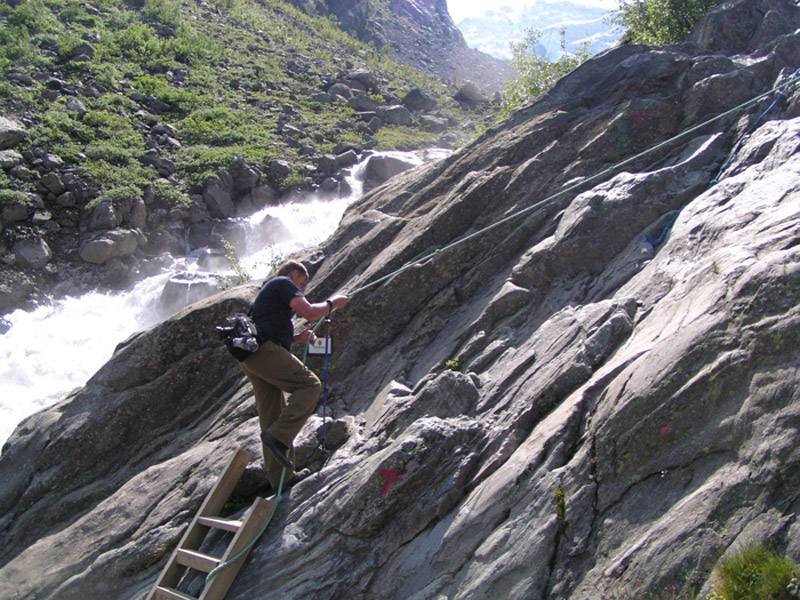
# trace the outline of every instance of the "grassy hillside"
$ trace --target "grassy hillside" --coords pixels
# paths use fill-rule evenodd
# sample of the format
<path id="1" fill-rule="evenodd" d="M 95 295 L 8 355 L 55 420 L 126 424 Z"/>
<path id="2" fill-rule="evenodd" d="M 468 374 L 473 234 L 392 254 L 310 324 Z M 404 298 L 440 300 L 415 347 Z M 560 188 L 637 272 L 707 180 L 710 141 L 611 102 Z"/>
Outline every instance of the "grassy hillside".
<path id="1" fill-rule="evenodd" d="M 32 0 L 0 2 L 0 112 L 25 124 L 28 136 L 25 148 L 38 154 L 54 153 L 94 183 L 97 191 L 114 196 L 138 194 L 147 186 L 172 202 L 187 202 L 191 188 L 241 158 L 249 162 L 267 162 L 275 157 L 289 161 L 294 169 L 275 184 L 282 190 L 302 182 L 310 156 L 331 153 L 338 143 L 351 143 L 360 148 L 407 149 L 433 144 L 439 135 L 415 126 L 386 126 L 373 133 L 361 124 L 346 103 L 320 101 L 314 94 L 326 90 L 339 76 L 357 68 L 369 69 L 380 81 L 380 95 L 399 98 L 416 86 L 428 91 L 469 137 L 477 134 L 483 115 L 466 110 L 451 98 L 456 90 L 388 59 L 385 54 L 350 37 L 328 19 L 305 13 L 279 0 L 130 0 Z M 169 140 L 159 145 L 159 153 L 175 163 L 175 170 L 167 180 L 139 159 L 153 146 L 153 126 Z M 35 183 L 0 171 L 0 189 L 35 192 Z M 299 139 L 285 135 L 280 126 L 288 121 L 306 134 Z"/>

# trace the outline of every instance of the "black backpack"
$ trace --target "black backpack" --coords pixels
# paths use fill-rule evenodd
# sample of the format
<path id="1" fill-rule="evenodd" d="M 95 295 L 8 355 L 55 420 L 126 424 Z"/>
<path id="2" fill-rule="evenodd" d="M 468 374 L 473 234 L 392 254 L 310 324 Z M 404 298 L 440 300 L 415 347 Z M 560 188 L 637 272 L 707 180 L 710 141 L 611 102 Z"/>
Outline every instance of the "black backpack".
<path id="1" fill-rule="evenodd" d="M 238 313 L 226 318 L 229 325 L 216 327 L 222 341 L 231 354 L 239 361 L 243 361 L 258 349 L 259 345 L 259 337 L 257 327 L 249 315 Z"/>

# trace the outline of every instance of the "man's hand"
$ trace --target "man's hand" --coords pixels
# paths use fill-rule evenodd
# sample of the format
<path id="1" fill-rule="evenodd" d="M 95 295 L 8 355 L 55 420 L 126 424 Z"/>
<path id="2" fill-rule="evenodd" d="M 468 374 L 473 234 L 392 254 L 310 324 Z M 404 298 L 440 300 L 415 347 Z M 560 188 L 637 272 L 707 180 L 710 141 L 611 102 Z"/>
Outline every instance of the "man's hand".
<path id="1" fill-rule="evenodd" d="M 326 316 L 332 311 L 344 307 L 349 301 L 349 297 L 342 295 L 335 295 L 324 301 L 313 304 L 309 303 L 304 296 L 296 296 L 290 302 L 290 307 L 299 315 L 309 321 L 316 321 Z"/>
<path id="2" fill-rule="evenodd" d="M 339 309 L 345 306 L 349 301 L 349 297 L 342 295 L 333 296 L 329 299 L 334 309 Z"/>
<path id="3" fill-rule="evenodd" d="M 293 341 L 297 343 L 303 343 L 307 342 L 313 344 L 316 338 L 316 337 L 312 330 L 312 326 L 310 325 L 300 333 L 294 336 Z"/>

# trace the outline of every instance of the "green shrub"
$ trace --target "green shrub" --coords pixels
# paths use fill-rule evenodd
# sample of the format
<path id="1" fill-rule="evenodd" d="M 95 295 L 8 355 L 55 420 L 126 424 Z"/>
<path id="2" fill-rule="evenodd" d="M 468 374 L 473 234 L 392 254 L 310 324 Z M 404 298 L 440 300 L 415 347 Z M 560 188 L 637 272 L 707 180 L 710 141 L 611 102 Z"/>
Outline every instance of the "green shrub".
<path id="1" fill-rule="evenodd" d="M 629 43 L 656 45 L 676 44 L 683 41 L 690 32 L 697 20 L 707 13 L 713 7 L 721 0 L 624 0 L 612 18 L 612 22 L 622 27 L 625 31 L 622 39 Z"/>
<path id="2" fill-rule="evenodd" d="M 89 14 L 86 10 L 85 6 L 75 5 L 65 7 L 58 15 L 58 20 L 66 25 L 78 24 L 88 28 L 94 27 L 96 23 L 95 17 Z"/>
<path id="3" fill-rule="evenodd" d="M 445 361 L 445 368 L 449 370 L 460 372 L 464 367 L 458 359 L 449 359 Z"/>
<path id="4" fill-rule="evenodd" d="M 173 29 L 177 28 L 181 23 L 181 11 L 180 4 L 171 0 L 145 0 L 142 9 L 142 13 L 144 20 L 148 23 L 155 25 L 163 25 Z"/>
<path id="5" fill-rule="evenodd" d="M 240 111 L 223 108 L 200 109 L 182 121 L 181 128 L 184 133 L 194 144 L 206 144 L 214 146 L 238 144 L 247 140 L 243 127 L 247 123 L 248 115 Z"/>
<path id="6" fill-rule="evenodd" d="M 722 560 L 715 570 L 712 596 L 710 600 L 789 600 L 793 597 L 787 588 L 798 566 L 793 562 L 763 545 L 755 545 L 747 548 L 740 552 Z"/>
<path id="7" fill-rule="evenodd" d="M 167 104 L 171 107 L 171 112 L 181 114 L 188 114 L 200 104 L 201 99 L 198 93 L 190 90 L 175 87 L 171 85 L 164 75 L 152 75 L 144 74 L 137 77 L 135 83 L 135 87 L 142 93 L 152 95 L 161 101 Z"/>
<path id="8" fill-rule="evenodd" d="M 11 27 L 9 28 L 0 28 L 0 66 L 4 69 L 12 65 L 25 66 L 29 66 L 37 62 L 40 57 L 40 51 L 33 43 L 31 38 L 28 33 L 26 28 L 22 27 Z"/>
<path id="9" fill-rule="evenodd" d="M 9 23 L 11 26 L 24 28 L 29 35 L 33 35 L 50 31 L 57 29 L 58 25 L 52 13 L 42 0 L 27 0 L 16 7 L 9 16 Z"/>
<path id="10" fill-rule="evenodd" d="M 183 147 L 178 153 L 176 162 L 179 176 L 185 179 L 189 185 L 204 184 L 207 179 L 217 174 L 222 170 L 232 168 L 238 156 L 247 155 L 241 152 L 237 153 L 240 149 L 233 147 L 214 147 L 198 144 Z"/>
<path id="11" fill-rule="evenodd" d="M 158 203 L 171 207 L 187 207 L 191 206 L 191 202 L 190 197 L 174 187 L 168 182 L 162 179 L 158 179 L 152 183 L 154 198 Z"/>
<path id="12" fill-rule="evenodd" d="M 67 60 L 72 54 L 75 49 L 83 43 L 83 41 L 80 36 L 73 32 L 56 35 L 56 42 L 57 54 L 60 60 L 63 61 Z"/>
<path id="13" fill-rule="evenodd" d="M 101 161 L 113 166 L 126 166 L 135 158 L 128 148 L 121 147 L 110 141 L 99 141 L 88 144 L 84 149 L 84 153 L 91 161 Z"/>
<path id="14" fill-rule="evenodd" d="M 44 115 L 42 126 L 39 131 L 42 141 L 52 146 L 74 142 L 87 143 L 95 140 L 95 132 L 93 128 L 87 126 L 70 113 L 62 105 L 56 105 Z"/>
<path id="15" fill-rule="evenodd" d="M 547 91 L 554 86 L 557 81 L 575 69 L 591 57 L 588 41 L 579 47 L 574 55 L 566 52 L 565 29 L 561 30 L 561 42 L 562 55 L 557 61 L 551 61 L 545 56 L 537 55 L 537 47 L 542 34 L 541 30 L 529 28 L 526 37 L 522 42 L 511 42 L 512 55 L 511 66 L 517 74 L 517 78 L 507 83 L 503 95 L 506 115 L 515 108 Z"/>

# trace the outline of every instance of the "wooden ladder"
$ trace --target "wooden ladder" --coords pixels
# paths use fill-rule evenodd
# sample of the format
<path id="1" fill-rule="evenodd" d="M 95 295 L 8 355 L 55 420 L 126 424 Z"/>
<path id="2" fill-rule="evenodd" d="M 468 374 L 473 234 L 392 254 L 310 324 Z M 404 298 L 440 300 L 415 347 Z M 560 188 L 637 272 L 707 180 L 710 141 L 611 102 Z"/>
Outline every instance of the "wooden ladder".
<path id="1" fill-rule="evenodd" d="M 234 562 L 220 570 L 203 589 L 199 599 L 179 591 L 177 587 L 188 568 L 208 573 L 238 554 L 258 535 L 274 509 L 275 503 L 258 497 L 241 520 L 224 519 L 219 516 L 224 506 L 249 462 L 254 454 L 240 449 L 235 454 L 201 506 L 148 596 L 148 600 L 223 600 L 224 597 L 249 553 L 249 548 Z M 213 528 L 234 534 L 224 555 L 218 558 L 197 552 L 206 536 Z"/>

